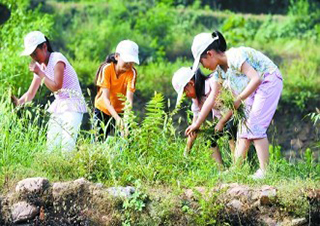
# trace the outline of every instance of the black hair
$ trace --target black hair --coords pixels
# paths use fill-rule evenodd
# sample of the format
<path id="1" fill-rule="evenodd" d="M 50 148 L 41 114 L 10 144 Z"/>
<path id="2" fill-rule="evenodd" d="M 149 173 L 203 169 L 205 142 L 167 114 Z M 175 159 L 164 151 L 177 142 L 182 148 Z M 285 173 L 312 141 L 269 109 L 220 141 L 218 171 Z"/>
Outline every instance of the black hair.
<path id="1" fill-rule="evenodd" d="M 51 46 L 49 39 L 45 36 L 46 41 L 38 45 L 37 48 L 42 48 L 44 43 L 46 43 L 47 47 L 47 49 L 50 53 L 54 52 Z"/>
<path id="2" fill-rule="evenodd" d="M 112 53 L 108 55 L 107 56 L 104 62 L 101 64 L 100 65 L 96 73 L 94 84 L 96 85 L 98 80 L 99 75 L 104 66 L 112 62 L 112 63 L 117 64 L 117 60 L 115 58 L 115 53 Z"/>
<path id="3" fill-rule="evenodd" d="M 218 39 L 214 41 L 205 49 L 201 55 L 201 57 L 205 57 L 207 55 L 207 51 L 211 50 L 215 50 L 217 52 L 225 52 L 227 48 L 227 44 L 225 39 L 222 34 L 218 31 L 217 30 L 212 33 L 212 38 L 214 38 L 218 37 Z"/>
<path id="4" fill-rule="evenodd" d="M 193 78 L 195 82 L 195 87 L 196 97 L 199 103 L 200 103 L 202 98 L 205 94 L 205 80 L 209 78 L 209 77 L 204 75 L 201 71 L 200 68 L 198 68 Z"/>

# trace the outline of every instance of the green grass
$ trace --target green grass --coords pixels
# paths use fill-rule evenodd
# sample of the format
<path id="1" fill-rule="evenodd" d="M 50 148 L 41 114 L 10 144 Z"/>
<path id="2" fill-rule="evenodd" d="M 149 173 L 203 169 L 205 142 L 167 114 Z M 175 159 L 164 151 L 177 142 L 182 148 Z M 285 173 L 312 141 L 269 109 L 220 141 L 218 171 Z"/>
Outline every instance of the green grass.
<path id="1" fill-rule="evenodd" d="M 165 98 L 158 94 L 151 100 L 151 96 L 157 91 L 168 97 L 175 98 L 176 94 L 171 84 L 172 75 L 180 66 L 191 66 L 192 60 L 190 48 L 193 36 L 199 32 L 219 29 L 224 33 L 230 47 L 242 45 L 251 46 L 263 52 L 278 64 L 284 79 L 284 87 L 282 101 L 290 104 L 294 108 L 298 107 L 304 112 L 309 100 L 317 100 L 319 96 L 320 48 L 319 44 L 320 30 L 313 17 L 304 17 L 292 15 L 280 16 L 275 15 L 267 16 L 247 15 L 201 9 L 180 7 L 176 8 L 161 5 L 126 3 L 132 13 L 128 13 L 124 4 L 113 0 L 110 4 L 74 3 L 51 3 L 52 15 L 41 11 L 41 7 L 34 10 L 28 10 L 29 0 L 5 0 L 12 11 L 12 18 L 0 28 L 1 49 L 0 54 L 0 97 L 0 127 L 2 131 L 0 135 L 0 191 L 4 192 L 16 182 L 26 177 L 43 176 L 53 181 L 74 179 L 84 177 L 93 182 L 101 182 L 107 185 L 133 185 L 138 179 L 146 186 L 162 186 L 177 189 L 199 186 L 213 186 L 219 183 L 229 183 L 236 182 L 258 186 L 264 184 L 279 186 L 288 185 L 289 191 L 294 191 L 300 186 L 314 188 L 319 188 L 320 173 L 319 160 L 312 157 L 312 150 L 306 151 L 300 160 L 285 159 L 281 154 L 281 147 L 270 147 L 271 157 L 268 176 L 264 181 L 252 181 L 248 176 L 258 168 L 256 153 L 250 153 L 248 160 L 240 169 L 235 168 L 225 173 L 220 173 L 213 160 L 204 136 L 199 136 L 191 153 L 187 158 L 183 157 L 186 139 L 177 128 L 187 126 L 176 122 L 176 112 L 166 112 Z M 96 70 L 107 54 L 113 51 L 119 40 L 130 37 L 139 44 L 143 63 L 137 67 L 138 72 L 137 89 L 145 100 L 151 102 L 145 107 L 139 106 L 139 110 L 127 118 L 132 123 L 131 136 L 125 140 L 119 137 L 107 143 L 91 143 L 90 136 L 91 131 L 81 131 L 77 148 L 68 158 L 58 153 L 46 154 L 46 124 L 48 115 L 43 108 L 35 104 L 18 109 L 14 109 L 9 100 L 8 87 L 12 87 L 14 95 L 26 91 L 33 75 L 26 68 L 30 59 L 18 57 L 22 50 L 23 36 L 32 29 L 39 29 L 49 36 L 61 52 L 66 55 L 76 70 L 83 87 L 92 87 Z M 223 138 L 220 142 L 226 168 L 233 166 L 226 142 Z M 46 103 L 45 89 L 41 88 L 35 102 Z M 166 9 L 170 13 L 170 17 L 163 13 Z M 140 110 L 147 113 L 142 117 Z M 313 11 L 312 16 L 316 15 L 317 11 Z M 113 7 L 120 10 L 109 10 Z M 151 23 L 145 24 L 146 19 Z M 92 109 L 92 102 L 88 107 Z"/>
<path id="2" fill-rule="evenodd" d="M 258 166 L 255 152 L 241 168 L 232 168 L 229 172 L 221 173 L 210 156 L 210 152 L 203 135 L 199 136 L 191 153 L 187 158 L 183 156 L 186 139 L 177 133 L 172 119 L 173 115 L 164 111 L 164 101 L 162 95 L 156 94 L 146 107 L 146 116 L 139 125 L 133 115 L 129 116 L 132 125 L 130 138 L 116 137 L 107 143 L 99 143 L 91 144 L 88 132 L 83 131 L 78 141 L 78 149 L 66 156 L 56 153 L 46 153 L 45 142 L 46 124 L 42 122 L 42 115 L 39 107 L 33 106 L 31 113 L 28 108 L 20 109 L 18 112 L 12 108 L 7 98 L 2 98 L 0 104 L 2 114 L 0 125 L 4 131 L 1 135 L 0 187 L 4 189 L 7 185 L 26 177 L 35 176 L 45 176 L 52 180 L 69 180 L 84 177 L 94 182 L 101 182 L 109 186 L 116 185 L 132 185 L 136 180 L 140 180 L 147 185 L 163 185 L 173 187 L 213 186 L 218 183 L 230 183 L 235 182 L 256 185 L 264 184 L 275 185 L 286 183 L 293 184 L 297 181 L 305 181 L 308 187 L 319 186 L 320 174 L 320 166 L 314 158 L 311 150 L 307 151 L 301 160 L 293 162 L 281 156 L 281 147 L 270 147 L 270 160 L 268 177 L 262 181 L 253 181 L 248 176 L 254 172 Z M 231 159 L 226 140 L 222 139 L 220 143 L 226 167 L 232 166 Z"/>

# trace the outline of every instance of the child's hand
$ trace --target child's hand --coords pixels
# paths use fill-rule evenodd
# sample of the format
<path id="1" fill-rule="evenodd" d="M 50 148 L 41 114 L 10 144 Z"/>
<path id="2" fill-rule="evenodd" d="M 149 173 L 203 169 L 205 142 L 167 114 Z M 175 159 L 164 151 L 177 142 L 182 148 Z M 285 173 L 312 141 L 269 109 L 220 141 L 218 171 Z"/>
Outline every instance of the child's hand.
<path id="1" fill-rule="evenodd" d="M 234 102 L 234 105 L 235 109 L 238 109 L 241 104 L 242 100 L 241 102 L 241 98 L 237 98 Z"/>
<path id="2" fill-rule="evenodd" d="M 117 125 L 120 130 L 121 133 L 124 129 L 124 123 L 121 117 L 118 117 L 116 120 L 116 127 Z"/>
<path id="3" fill-rule="evenodd" d="M 191 146 L 192 144 L 197 137 L 197 133 L 195 132 L 191 132 L 188 136 L 188 145 L 190 142 Z"/>
<path id="4" fill-rule="evenodd" d="M 197 136 L 197 133 L 195 132 L 191 132 L 187 139 L 187 143 L 186 147 L 184 151 L 184 156 L 187 157 L 190 152 L 191 149 L 193 145 L 193 143 Z"/>
<path id="5" fill-rule="evenodd" d="M 12 95 L 11 96 L 11 100 L 14 105 L 17 106 L 19 105 L 19 100 L 16 96 Z"/>
<path id="6" fill-rule="evenodd" d="M 193 123 L 193 124 L 188 127 L 185 131 L 185 135 L 188 136 L 193 132 L 195 132 L 199 129 L 199 125 L 198 127 L 197 125 Z"/>
<path id="7" fill-rule="evenodd" d="M 223 122 L 219 121 L 215 127 L 215 132 L 219 132 L 223 130 L 224 124 Z"/>
<path id="8" fill-rule="evenodd" d="M 39 64 L 37 62 L 33 61 L 29 64 L 29 70 L 34 73 L 38 75 L 40 75 L 41 70 Z"/>

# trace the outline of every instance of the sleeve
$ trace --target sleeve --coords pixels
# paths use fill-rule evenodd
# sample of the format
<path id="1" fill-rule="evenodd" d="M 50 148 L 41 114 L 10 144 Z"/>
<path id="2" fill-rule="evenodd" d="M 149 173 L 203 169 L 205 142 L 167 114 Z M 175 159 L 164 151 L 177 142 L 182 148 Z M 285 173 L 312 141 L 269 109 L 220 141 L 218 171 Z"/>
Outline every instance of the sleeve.
<path id="1" fill-rule="evenodd" d="M 66 58 L 60 53 L 56 52 L 54 57 L 53 58 L 53 67 L 55 67 L 55 65 L 59 62 L 63 62 L 65 66 L 64 65 L 65 69 L 68 62 Z"/>
<path id="2" fill-rule="evenodd" d="M 191 111 L 192 111 L 194 116 L 198 116 L 199 114 L 201 109 L 199 108 L 198 101 L 196 99 L 192 99 Z"/>
<path id="3" fill-rule="evenodd" d="M 240 72 L 243 64 L 247 59 L 247 55 L 245 49 L 246 48 L 240 47 L 238 48 L 234 48 L 230 49 L 229 58 L 229 63 L 231 68 Z"/>
<path id="4" fill-rule="evenodd" d="M 215 83 L 219 81 L 218 75 L 215 71 L 215 73 L 213 73 L 211 77 L 207 79 L 207 82 L 210 88 L 210 90 L 212 90 L 215 84 Z"/>
<path id="5" fill-rule="evenodd" d="M 109 64 L 104 66 L 103 67 L 98 76 L 97 83 L 96 85 L 99 87 L 104 88 L 110 89 L 111 83 L 111 73 L 110 69 Z"/>
<path id="6" fill-rule="evenodd" d="M 137 72 L 135 68 L 132 68 L 132 72 L 129 77 L 128 79 L 127 90 L 128 91 L 135 92 L 136 88 L 136 82 Z"/>

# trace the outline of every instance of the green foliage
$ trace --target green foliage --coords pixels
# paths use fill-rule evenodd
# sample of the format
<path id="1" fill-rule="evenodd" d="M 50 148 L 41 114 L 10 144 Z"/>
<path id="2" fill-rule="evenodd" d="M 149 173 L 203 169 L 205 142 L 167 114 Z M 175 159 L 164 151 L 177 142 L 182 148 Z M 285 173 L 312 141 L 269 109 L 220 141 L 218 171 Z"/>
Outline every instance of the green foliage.
<path id="1" fill-rule="evenodd" d="M 137 214 L 137 212 L 142 212 L 146 205 L 147 198 L 148 198 L 146 194 L 145 193 L 141 191 L 141 182 L 138 180 L 136 180 L 134 184 L 135 186 L 135 190 L 133 194 L 128 198 L 124 200 L 123 205 L 125 218 L 126 218 L 124 223 L 122 224 L 125 225 L 130 225 L 130 223 L 135 221 L 133 216 Z"/>
<path id="2" fill-rule="evenodd" d="M 319 89 L 319 46 L 320 28 L 317 17 L 320 13 L 306 1 L 300 0 L 296 5 L 292 3 L 288 16 L 256 16 L 233 14 L 229 12 L 215 12 L 199 9 L 199 1 L 195 2 L 192 7 L 174 7 L 177 1 L 122 1 L 111 0 L 107 2 L 97 0 L 93 2 L 79 0 L 77 4 L 58 3 L 50 1 L 47 6 L 52 6 L 52 14 L 44 13 L 40 7 L 30 10 L 30 0 L 4 0 L 12 12 L 12 17 L 0 28 L 0 65 L 1 73 L 0 124 L 2 131 L 0 138 L 0 189 L 10 181 L 14 181 L 29 175 L 43 175 L 56 180 L 65 180 L 84 177 L 94 182 L 101 182 L 107 185 L 133 185 L 134 181 L 151 186 L 163 185 L 178 189 L 182 187 L 203 186 L 211 186 L 219 182 L 230 182 L 247 183 L 257 185 L 262 183 L 250 180 L 247 176 L 253 172 L 246 162 L 242 169 L 233 168 L 225 174 L 219 174 L 204 136 L 199 136 L 189 157 L 182 157 L 186 139 L 180 135 L 174 118 L 178 109 L 166 113 L 165 96 L 176 97 L 171 83 L 172 73 L 182 66 L 191 66 L 192 60 L 190 48 L 194 35 L 200 32 L 220 29 L 226 37 L 229 46 L 250 45 L 262 50 L 273 60 L 277 61 L 284 78 L 283 100 L 305 109 L 308 99 L 318 99 Z M 145 109 L 146 115 L 138 120 L 135 113 L 127 105 L 124 113 L 125 123 L 130 127 L 130 135 L 126 137 L 116 136 L 103 143 L 92 144 L 87 134 L 81 133 L 77 150 L 71 153 L 70 159 L 55 153 L 46 153 L 46 114 L 42 107 L 33 105 L 18 109 L 13 109 L 8 98 L 11 94 L 6 88 L 15 86 L 14 93 L 18 93 L 18 87 L 26 91 L 32 77 L 27 68 L 30 58 L 20 58 L 19 54 L 22 50 L 23 36 L 32 30 L 40 30 L 52 40 L 55 48 L 66 55 L 78 73 L 81 83 L 87 86 L 92 85 L 96 70 L 108 54 L 114 51 L 119 40 L 130 38 L 139 44 L 142 64 L 137 67 L 138 73 L 137 88 L 148 103 Z M 320 181 L 320 167 L 313 155 L 313 151 L 309 148 L 298 162 L 284 158 L 279 146 L 270 147 L 270 173 L 264 182 L 273 185 L 281 183 L 295 185 L 296 181 L 302 180 L 309 185 Z M 191 206 L 183 205 L 181 211 L 198 216 L 196 224 L 214 223 L 214 219 L 220 206 L 210 205 L 216 201 L 214 196 L 211 204 L 201 199 L 197 210 L 190 212 Z M 128 211 L 142 212 L 146 203 L 145 193 L 138 189 L 133 198 L 126 201 L 123 207 Z M 225 138 L 219 141 L 227 167 L 232 164 Z M 284 198 L 283 205 L 292 209 L 297 207 L 289 205 L 292 199 L 288 201 Z M 310 115 L 317 124 L 320 115 L 316 113 Z M 226 102 L 233 106 L 233 99 L 229 96 Z M 129 224 L 133 220 L 131 214 L 127 219 Z M 161 210 L 164 218 L 168 215 L 165 210 Z M 301 204 L 304 210 L 305 200 L 301 200 Z M 152 99 L 153 91 L 158 91 Z M 187 1 L 178 1 L 182 5 Z M 173 104 L 167 108 L 172 109 Z"/>
<path id="3" fill-rule="evenodd" d="M 221 104 L 223 107 L 223 108 L 232 110 L 233 114 L 233 118 L 235 126 L 236 125 L 240 125 L 242 122 L 246 120 L 246 111 L 244 103 L 241 103 L 237 110 L 234 105 L 235 98 L 231 90 L 226 88 L 222 88 L 219 95 L 217 99 L 217 102 Z"/>
<path id="4" fill-rule="evenodd" d="M 46 125 L 43 121 L 43 115 L 45 112 L 38 106 L 33 106 L 33 108 L 26 107 L 19 109 L 14 109 L 10 101 L 10 92 L 5 91 L 5 93 L 0 95 L 0 110 L 1 114 L 0 121 L 0 126 L 2 130 L 0 137 L 0 187 L 2 186 L 1 179 L 8 173 L 14 171 L 19 168 L 27 168 L 32 167 L 35 154 L 43 152 L 45 149 L 45 142 L 46 138 L 45 133 L 46 129 Z"/>
<path id="5" fill-rule="evenodd" d="M 212 194 L 206 194 L 204 195 L 196 191 L 194 191 L 196 200 L 198 200 L 198 206 L 195 208 L 191 208 L 187 206 L 182 207 L 185 212 L 189 215 L 193 216 L 195 225 L 214 225 L 218 223 L 217 221 L 219 212 L 223 209 L 223 205 L 218 201 L 219 192 L 216 192 Z"/>
<path id="6" fill-rule="evenodd" d="M 316 112 L 310 113 L 308 115 L 314 123 L 315 126 L 319 121 L 320 123 L 320 112 L 318 108 L 316 108 Z"/>
<path id="7" fill-rule="evenodd" d="M 20 57 L 20 53 L 22 52 L 23 38 L 28 32 L 35 30 L 40 30 L 50 38 L 52 37 L 51 30 L 53 23 L 52 16 L 50 15 L 41 13 L 39 7 L 33 10 L 28 9 L 28 1 L 21 0 L 17 1 L 11 0 L 4 0 L 3 4 L 7 5 L 11 12 L 11 17 L 4 25 L 0 26 L 0 67 L 1 72 L 0 77 L 1 85 L 0 89 L 10 86 L 17 89 L 21 87 L 26 90 L 32 79 L 32 73 L 29 72 L 28 67 L 28 62 L 30 62 L 31 58 L 25 57 Z"/>

